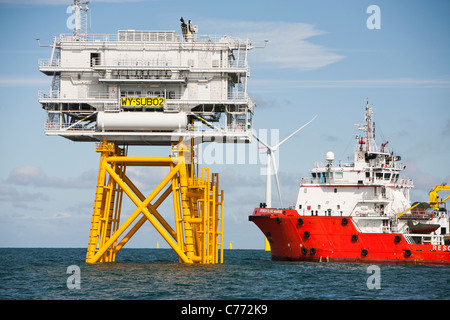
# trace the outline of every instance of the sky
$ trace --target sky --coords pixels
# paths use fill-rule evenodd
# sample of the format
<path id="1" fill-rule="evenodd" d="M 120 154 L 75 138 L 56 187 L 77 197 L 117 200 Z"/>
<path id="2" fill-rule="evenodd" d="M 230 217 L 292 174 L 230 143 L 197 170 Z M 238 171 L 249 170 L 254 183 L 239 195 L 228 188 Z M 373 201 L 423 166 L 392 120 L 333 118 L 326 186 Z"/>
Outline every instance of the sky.
<path id="1" fill-rule="evenodd" d="M 229 1 L 225 3 L 213 1 L 161 1 L 92 0 L 90 7 L 90 34 L 114 34 L 119 30 L 174 30 L 180 33 L 180 16 L 199 26 L 199 34 L 226 34 L 238 37 L 249 37 L 255 46 L 263 46 L 268 39 L 266 47 L 249 51 L 250 75 L 247 92 L 257 105 L 253 119 L 256 132 L 266 134 L 269 140 L 282 139 L 317 115 L 314 121 L 281 146 L 277 154 L 280 185 L 284 206 L 295 205 L 300 179 L 307 176 L 316 161 L 324 161 L 327 151 L 334 151 L 337 160 L 352 160 L 352 149 L 357 132 L 355 124 L 362 123 L 366 101 L 374 105 L 378 143 L 387 142 L 407 167 L 401 177 L 414 180 L 415 188 L 411 192 L 411 200 L 427 201 L 429 189 L 444 182 L 450 183 L 450 62 L 450 21 L 448 17 L 450 2 L 406 0 L 390 1 L 360 0 L 338 1 Z M 0 106 L 0 247 L 87 247 L 94 199 L 99 160 L 92 143 L 72 142 L 61 137 L 49 137 L 44 134 L 45 113 L 38 101 L 37 90 L 48 90 L 52 80 L 38 71 L 38 60 L 50 58 L 50 48 L 38 47 L 37 37 L 42 44 L 51 44 L 53 37 L 70 31 L 67 26 L 69 0 L 0 0 L 0 91 L 2 102 Z M 257 227 L 248 221 L 248 217 L 260 202 L 265 202 L 264 154 L 258 154 L 256 162 L 250 163 L 250 153 L 258 148 L 256 141 L 246 148 L 245 163 L 209 163 L 205 164 L 220 175 L 220 185 L 225 193 L 224 222 L 225 227 L 224 244 L 233 243 L 233 249 L 264 249 L 264 237 Z M 160 235 L 149 224 L 141 229 L 126 246 L 141 248 L 168 247 Z M 142 190 L 151 190 L 151 185 L 164 176 L 164 172 L 150 168 L 129 168 L 128 174 Z M 167 156 L 169 149 L 136 146 L 129 149 L 129 154 Z M 379 29 L 369 28 L 373 12 L 366 9 L 375 4 L 380 10 Z M 170 204 L 161 206 L 161 213 L 170 222 L 174 222 Z M 122 218 L 134 210 L 132 203 L 124 203 Z M 272 204 L 278 205 L 277 192 L 273 181 Z"/>

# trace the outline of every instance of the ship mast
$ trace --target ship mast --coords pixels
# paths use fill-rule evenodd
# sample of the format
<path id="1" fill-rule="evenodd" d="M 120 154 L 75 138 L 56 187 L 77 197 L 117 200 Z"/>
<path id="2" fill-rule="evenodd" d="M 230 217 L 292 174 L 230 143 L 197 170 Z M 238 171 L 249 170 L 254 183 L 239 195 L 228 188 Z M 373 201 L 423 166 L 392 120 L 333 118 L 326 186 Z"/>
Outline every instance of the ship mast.
<path id="1" fill-rule="evenodd" d="M 366 106 L 365 119 L 365 123 L 362 125 L 358 125 L 358 129 L 364 132 L 364 140 L 363 136 L 359 137 L 360 151 L 363 151 L 363 145 L 367 145 L 366 146 L 365 152 L 377 152 L 378 150 L 375 141 L 375 123 L 373 120 L 373 106 L 369 106 L 368 100 Z"/>

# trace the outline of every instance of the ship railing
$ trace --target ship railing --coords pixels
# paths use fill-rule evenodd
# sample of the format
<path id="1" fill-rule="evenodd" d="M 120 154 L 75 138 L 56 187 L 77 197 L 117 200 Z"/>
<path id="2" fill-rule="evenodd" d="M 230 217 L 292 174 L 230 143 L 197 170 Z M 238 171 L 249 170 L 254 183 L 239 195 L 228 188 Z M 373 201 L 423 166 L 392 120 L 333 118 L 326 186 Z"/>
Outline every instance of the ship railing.
<path id="1" fill-rule="evenodd" d="M 442 235 L 420 234 L 414 234 L 408 233 L 410 234 L 404 234 L 404 237 L 408 243 L 409 244 L 434 245 L 445 245 L 444 238 Z"/>
<path id="2" fill-rule="evenodd" d="M 338 168 L 353 167 L 354 163 L 352 162 L 343 162 L 339 161 L 335 162 L 334 161 L 332 162 L 316 161 L 314 164 L 315 168 L 326 168 L 330 167 L 334 168 Z"/>
<path id="3" fill-rule="evenodd" d="M 378 147 L 374 146 L 372 146 L 368 152 L 371 153 L 388 154 L 392 154 L 393 152 L 393 151 L 392 147 L 389 147 L 385 146 L 382 150 L 378 150 Z M 361 145 L 357 144 L 353 146 L 353 151 L 360 151 L 361 149 Z M 362 150 L 367 151 L 364 146 Z"/>
<path id="4" fill-rule="evenodd" d="M 411 188 L 415 185 L 414 184 L 412 179 L 400 179 L 394 183 L 396 187 L 402 187 Z"/>
<path id="5" fill-rule="evenodd" d="M 432 215 L 425 210 L 427 209 L 422 209 L 416 210 L 412 209 L 415 210 L 410 212 L 412 213 L 406 213 L 399 217 L 399 220 L 430 220 L 432 219 Z"/>
<path id="6" fill-rule="evenodd" d="M 312 184 L 316 183 L 316 180 L 318 179 L 309 178 L 311 177 L 307 177 L 305 178 L 301 178 L 301 185 L 308 184 Z"/>

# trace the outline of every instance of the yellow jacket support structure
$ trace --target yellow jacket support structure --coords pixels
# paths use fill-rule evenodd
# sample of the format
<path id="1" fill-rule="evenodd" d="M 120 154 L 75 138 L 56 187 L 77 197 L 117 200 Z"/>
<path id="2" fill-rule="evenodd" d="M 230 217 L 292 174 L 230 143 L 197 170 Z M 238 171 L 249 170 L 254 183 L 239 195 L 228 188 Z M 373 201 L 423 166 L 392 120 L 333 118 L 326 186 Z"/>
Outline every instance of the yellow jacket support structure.
<path id="1" fill-rule="evenodd" d="M 172 145 L 172 155 L 167 157 L 127 157 L 125 151 L 114 144 L 105 141 L 96 146 L 96 151 L 100 153 L 100 163 L 96 193 L 86 259 L 86 263 L 113 262 L 118 252 L 147 220 L 151 223 L 179 257 L 180 262 L 189 263 L 223 263 L 223 191 L 219 191 L 219 183 L 218 174 L 210 174 L 209 168 L 203 168 L 200 176 L 198 176 L 198 165 L 194 164 L 195 157 L 193 143 L 188 147 L 182 142 Z M 147 197 L 139 190 L 126 174 L 126 166 L 164 166 L 170 168 L 170 172 Z M 175 222 L 175 228 L 171 227 L 158 211 L 158 207 L 172 194 Z M 124 192 L 137 207 L 126 220 L 120 225 L 120 218 L 123 194 Z"/>

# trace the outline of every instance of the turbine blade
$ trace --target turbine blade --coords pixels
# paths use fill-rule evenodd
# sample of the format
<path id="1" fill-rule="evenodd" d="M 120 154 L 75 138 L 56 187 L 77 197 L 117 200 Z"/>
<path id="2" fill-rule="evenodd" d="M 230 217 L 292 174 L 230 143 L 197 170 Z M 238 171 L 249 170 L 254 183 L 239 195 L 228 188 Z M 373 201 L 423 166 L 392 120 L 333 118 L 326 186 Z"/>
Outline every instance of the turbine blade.
<path id="1" fill-rule="evenodd" d="M 272 149 L 269 145 L 257 136 L 258 135 L 253 134 L 254 137 L 262 144 L 270 150 Z"/>
<path id="2" fill-rule="evenodd" d="M 279 146 L 285 142 L 294 135 L 308 125 L 318 116 L 316 114 L 311 120 L 301 127 L 299 128 L 291 134 L 278 144 L 272 148 L 274 149 L 272 150 L 277 150 Z"/>

